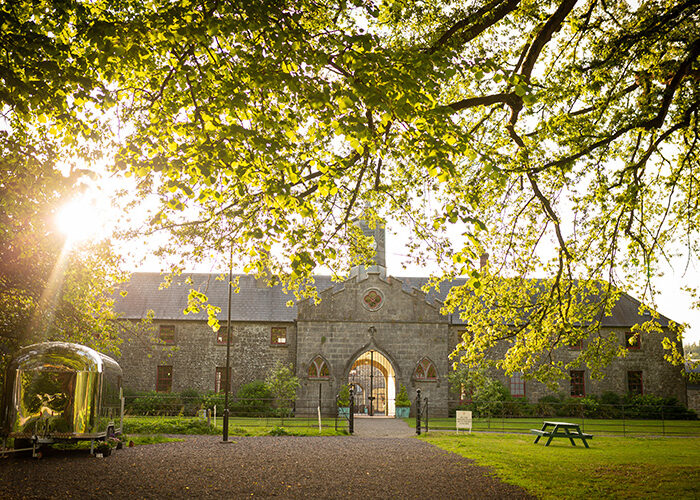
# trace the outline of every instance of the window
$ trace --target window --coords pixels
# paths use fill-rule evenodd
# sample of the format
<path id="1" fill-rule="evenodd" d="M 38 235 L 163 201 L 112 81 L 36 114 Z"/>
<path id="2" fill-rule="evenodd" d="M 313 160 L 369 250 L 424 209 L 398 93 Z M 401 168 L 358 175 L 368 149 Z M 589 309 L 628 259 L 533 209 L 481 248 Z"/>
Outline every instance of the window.
<path id="1" fill-rule="evenodd" d="M 628 393 L 635 395 L 643 395 L 643 378 L 642 371 L 628 371 L 627 373 Z"/>
<path id="2" fill-rule="evenodd" d="M 159 325 L 159 338 L 167 344 L 172 344 L 175 340 L 175 325 Z"/>
<path id="3" fill-rule="evenodd" d="M 326 379 L 330 377 L 328 366 L 324 359 L 320 356 L 317 356 L 310 364 L 308 370 L 308 377 L 311 379 Z"/>
<path id="4" fill-rule="evenodd" d="M 215 378 L 215 386 L 214 391 L 217 393 L 224 392 L 226 387 L 226 371 L 225 367 L 216 367 Z M 232 370 L 229 366 L 229 388 L 230 386 L 230 382 L 232 374 Z"/>
<path id="5" fill-rule="evenodd" d="M 631 332 L 625 332 L 625 345 L 628 350 L 639 350 L 641 347 L 641 339 L 639 334 L 635 338 L 635 334 Z"/>
<path id="6" fill-rule="evenodd" d="M 271 345 L 287 345 L 287 340 L 286 327 L 271 327 Z"/>
<path id="7" fill-rule="evenodd" d="M 228 328 L 222 325 L 216 333 L 216 343 L 219 344 L 226 345 L 227 341 L 227 334 Z"/>
<path id="8" fill-rule="evenodd" d="M 571 388 L 570 395 L 573 397 L 581 397 L 585 396 L 585 390 L 584 371 L 580 370 L 570 370 Z"/>
<path id="9" fill-rule="evenodd" d="M 172 386 L 172 366 L 158 366 L 157 369 L 156 392 L 171 392 Z"/>
<path id="10" fill-rule="evenodd" d="M 580 339 L 577 341 L 575 341 L 568 345 L 568 349 L 571 350 L 582 350 L 583 348 L 583 341 L 584 340 Z"/>
<path id="11" fill-rule="evenodd" d="M 522 376 L 522 372 L 516 372 L 511 375 L 510 381 L 510 393 L 512 397 L 525 397 L 525 382 Z"/>
<path id="12" fill-rule="evenodd" d="M 436 369 L 433 363 L 427 358 L 423 358 L 416 368 L 414 372 L 414 378 L 418 380 L 430 380 L 434 381 L 438 379 Z"/>

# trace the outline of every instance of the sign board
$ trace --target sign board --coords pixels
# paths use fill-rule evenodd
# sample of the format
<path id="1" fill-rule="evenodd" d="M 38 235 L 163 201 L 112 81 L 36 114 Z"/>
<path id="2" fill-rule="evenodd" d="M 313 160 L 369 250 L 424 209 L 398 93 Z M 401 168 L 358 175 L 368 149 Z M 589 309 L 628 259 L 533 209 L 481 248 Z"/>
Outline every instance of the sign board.
<path id="1" fill-rule="evenodd" d="M 472 411 L 456 411 L 456 427 L 457 431 L 464 429 L 468 429 L 471 434 L 472 428 Z"/>

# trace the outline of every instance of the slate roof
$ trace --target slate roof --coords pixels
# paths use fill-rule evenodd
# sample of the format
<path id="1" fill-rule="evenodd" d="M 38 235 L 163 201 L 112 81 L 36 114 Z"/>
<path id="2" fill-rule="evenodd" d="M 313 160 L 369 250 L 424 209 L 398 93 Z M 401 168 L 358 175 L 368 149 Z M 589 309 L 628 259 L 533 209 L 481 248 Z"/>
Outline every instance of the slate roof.
<path id="1" fill-rule="evenodd" d="M 187 273 L 173 278 L 170 287 L 158 290 L 165 278 L 159 273 L 144 273 L 139 272 L 131 274 L 131 280 L 120 288 L 128 293 L 124 298 L 120 295 L 115 296 L 115 309 L 125 319 L 140 319 L 146 317 L 148 310 L 154 310 L 156 320 L 207 320 L 206 310 L 196 314 L 183 315 L 190 289 L 194 288 L 207 295 L 211 304 L 221 308 L 218 318 L 224 321 L 227 317 L 228 291 L 225 280 L 219 280 L 219 274 Z M 297 319 L 297 305 L 287 306 L 287 302 L 294 299 L 293 294 L 286 294 L 281 286 L 269 287 L 248 275 L 235 275 L 239 280 L 239 293 L 232 293 L 231 321 L 280 322 L 292 322 Z M 614 307 L 611 316 L 604 318 L 603 327 L 628 327 L 648 320 L 649 316 L 641 316 L 637 313 L 641 302 L 624 293 Z M 451 287 L 466 283 L 464 278 L 441 283 L 439 292 L 432 289 L 425 297 L 430 304 L 435 300 L 444 301 Z M 430 280 L 425 277 L 396 277 L 402 284 L 402 288 L 410 293 L 415 289 L 419 289 Z M 343 283 L 333 282 L 330 276 L 314 276 L 315 284 L 320 292 L 330 288 L 343 289 Z M 457 312 L 449 316 L 450 323 L 458 325 L 464 324 Z M 661 326 L 668 326 L 669 319 L 662 315 L 659 320 Z"/>

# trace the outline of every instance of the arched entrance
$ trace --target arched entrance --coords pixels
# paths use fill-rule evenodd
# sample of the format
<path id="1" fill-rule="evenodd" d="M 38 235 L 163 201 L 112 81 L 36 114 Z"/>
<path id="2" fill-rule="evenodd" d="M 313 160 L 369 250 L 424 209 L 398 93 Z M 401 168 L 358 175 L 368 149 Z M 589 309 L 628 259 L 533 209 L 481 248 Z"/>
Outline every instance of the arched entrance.
<path id="1" fill-rule="evenodd" d="M 387 357 L 377 350 L 371 349 L 364 352 L 356 358 L 349 371 L 348 382 L 355 390 L 355 411 L 360 414 L 394 416 L 395 412 L 394 402 L 396 391 L 396 375 L 392 364 Z"/>

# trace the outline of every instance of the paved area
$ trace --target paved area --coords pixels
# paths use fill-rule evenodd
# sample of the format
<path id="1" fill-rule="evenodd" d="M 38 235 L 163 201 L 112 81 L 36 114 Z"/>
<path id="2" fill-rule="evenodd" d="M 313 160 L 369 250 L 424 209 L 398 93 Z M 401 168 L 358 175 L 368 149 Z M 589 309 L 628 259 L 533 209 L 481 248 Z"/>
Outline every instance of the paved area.
<path id="1" fill-rule="evenodd" d="M 322 437 L 233 437 L 229 443 L 222 443 L 220 436 L 184 436 L 184 441 L 116 450 L 105 459 L 92 458 L 88 453 L 53 451 L 39 460 L 28 457 L 5 458 L 0 461 L 0 499 L 35 498 L 127 498 L 131 499 L 192 498 L 237 499 L 241 498 L 340 499 L 352 498 L 443 499 L 531 498 L 525 491 L 494 478 L 488 469 L 476 465 L 469 460 L 416 439 L 390 438 L 387 434 L 408 433 L 408 426 L 402 422 L 389 419 L 358 421 L 360 435 L 375 432 L 383 437 L 344 436 Z"/>
<path id="2" fill-rule="evenodd" d="M 357 437 L 371 437 L 394 438 L 405 438 L 415 436 L 415 428 L 412 428 L 402 420 L 391 417 L 372 417 L 356 416 L 354 420 L 354 435 Z"/>

